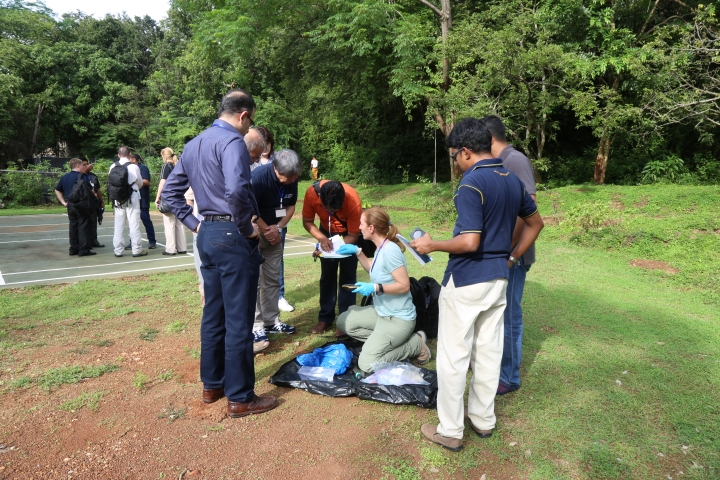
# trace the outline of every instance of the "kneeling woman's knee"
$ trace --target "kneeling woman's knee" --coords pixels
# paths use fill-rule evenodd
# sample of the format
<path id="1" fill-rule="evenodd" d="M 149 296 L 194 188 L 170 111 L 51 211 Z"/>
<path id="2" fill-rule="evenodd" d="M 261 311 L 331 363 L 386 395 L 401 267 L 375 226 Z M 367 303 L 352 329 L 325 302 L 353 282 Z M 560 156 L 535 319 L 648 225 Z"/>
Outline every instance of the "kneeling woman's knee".
<path id="1" fill-rule="evenodd" d="M 359 356 L 358 363 L 358 367 L 364 372 L 369 373 L 373 372 L 372 364 L 377 363 L 377 358 L 369 355 L 362 351 Z"/>

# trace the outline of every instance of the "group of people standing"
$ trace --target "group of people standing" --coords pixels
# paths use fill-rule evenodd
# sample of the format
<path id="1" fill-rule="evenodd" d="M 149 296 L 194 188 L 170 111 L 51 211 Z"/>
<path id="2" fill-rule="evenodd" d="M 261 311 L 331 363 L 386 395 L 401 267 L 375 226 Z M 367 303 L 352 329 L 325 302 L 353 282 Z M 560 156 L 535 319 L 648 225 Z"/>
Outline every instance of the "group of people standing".
<path id="1" fill-rule="evenodd" d="M 298 178 L 303 166 L 293 150 L 272 151 L 272 137 L 253 127 L 256 105 L 251 95 L 242 90 L 230 90 L 221 101 L 217 121 L 185 146 L 183 157 L 165 183 L 160 197 L 182 223 L 195 233 L 205 298 L 201 329 L 201 374 L 204 402 L 213 403 L 227 396 L 227 413 L 231 418 L 264 412 L 278 406 L 274 396 L 256 396 L 253 353 L 267 347 L 267 333 L 294 333 L 295 328 L 280 321 L 278 302 L 284 232 L 295 211 Z M 438 251 L 450 253 L 439 301 L 439 325 L 437 353 L 439 425 L 424 424 L 420 430 L 426 438 L 454 451 L 462 449 L 464 396 L 468 366 L 472 372 L 467 410 L 471 428 L 482 438 L 491 436 L 495 427 L 494 397 L 518 390 L 522 332 L 521 301 L 525 276 L 535 258 L 532 246 L 544 225 L 534 201 L 534 177 L 529 160 L 507 143 L 504 126 L 498 117 L 470 118 L 458 122 L 447 139 L 454 160 L 464 173 L 454 197 L 458 216 L 451 240 L 435 241 L 427 234 L 409 243 L 420 254 Z M 312 333 L 325 333 L 337 317 L 339 331 L 364 342 L 358 365 L 361 374 L 371 372 L 376 362 L 413 359 L 421 365 L 432 357 L 425 333 L 414 329 L 416 320 L 403 244 L 397 239 L 397 228 L 382 208 L 363 209 L 358 193 L 350 186 L 334 180 L 317 181 L 305 191 L 302 213 L 303 227 L 316 239 L 321 265 L 318 323 L 312 328 Z M 357 263 L 370 274 L 370 282 L 356 282 Z M 356 307 L 356 293 L 374 298 L 371 306 Z M 344 244 L 334 251 L 330 238 L 335 235 L 344 236 Z M 184 197 L 189 188 L 193 190 L 195 213 Z M 371 244 L 374 256 L 363 252 Z"/>

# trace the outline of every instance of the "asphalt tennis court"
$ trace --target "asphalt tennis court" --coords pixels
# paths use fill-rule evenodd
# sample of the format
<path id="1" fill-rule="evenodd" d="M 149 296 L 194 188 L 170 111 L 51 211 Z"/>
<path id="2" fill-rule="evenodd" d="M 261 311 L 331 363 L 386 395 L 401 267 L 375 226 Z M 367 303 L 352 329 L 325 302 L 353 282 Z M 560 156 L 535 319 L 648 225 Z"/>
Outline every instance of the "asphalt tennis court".
<path id="1" fill-rule="evenodd" d="M 69 256 L 68 221 L 66 214 L 49 214 L 0 217 L 0 288 L 14 288 L 26 286 L 59 283 L 66 283 L 100 278 L 119 277 L 193 268 L 192 234 L 186 230 L 188 249 L 187 255 L 166 256 L 162 254 L 164 247 L 164 231 L 161 213 L 150 212 L 158 241 L 156 249 L 148 250 L 148 256 L 134 258 L 130 251 L 125 251 L 122 258 L 114 257 L 112 244 L 113 234 L 113 212 L 105 212 L 103 224 L 98 226 L 98 240 L 105 248 L 94 248 L 98 255 L 82 257 Z M 287 235 L 284 257 L 310 255 L 314 249 L 314 238 Z M 141 224 L 144 249 L 148 246 L 145 230 Z M 130 239 L 127 225 L 125 231 L 126 242 Z"/>

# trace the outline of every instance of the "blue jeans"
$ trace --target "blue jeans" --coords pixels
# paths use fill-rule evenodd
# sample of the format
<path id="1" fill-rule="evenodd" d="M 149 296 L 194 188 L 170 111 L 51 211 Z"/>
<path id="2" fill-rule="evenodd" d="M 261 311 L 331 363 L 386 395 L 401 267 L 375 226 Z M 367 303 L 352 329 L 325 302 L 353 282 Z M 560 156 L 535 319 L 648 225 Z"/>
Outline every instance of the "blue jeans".
<path id="1" fill-rule="evenodd" d="M 321 267 L 320 290 L 320 309 L 318 317 L 319 321 L 331 325 L 335 319 L 335 304 L 338 303 L 338 314 L 342 314 L 351 306 L 356 304 L 356 295 L 350 291 L 340 288 L 338 284 L 338 267 L 339 269 L 339 284 L 352 284 L 356 283 L 356 279 L 357 265 L 358 261 L 356 255 L 340 259 L 320 257 Z"/>
<path id="2" fill-rule="evenodd" d="M 285 292 L 284 273 L 284 250 L 285 242 L 287 231 L 287 227 L 283 228 L 281 233 L 282 237 L 282 244 L 283 256 L 280 263 L 280 272 L 279 281 L 280 287 L 278 300 L 284 297 Z"/>
<path id="3" fill-rule="evenodd" d="M 521 304 L 527 272 L 529 271 L 530 265 L 525 266 L 522 257 L 509 271 L 509 277 L 507 289 L 507 304 L 504 314 L 504 346 L 501 365 L 500 383 L 508 387 L 520 387 L 520 367 L 522 355 L 523 321 Z"/>
<path id="4" fill-rule="evenodd" d="M 230 401 L 247 403 L 253 400 L 255 379 L 252 332 L 259 276 L 260 257 L 257 240 L 250 240 L 240 234 L 234 222 L 203 222 L 197 238 L 198 251 L 202 263 L 201 268 L 205 291 L 205 302 L 201 326 L 201 350 L 200 375 L 205 388 L 224 388 L 225 394 Z"/>
<path id="5" fill-rule="evenodd" d="M 140 210 L 141 214 L 140 217 L 146 231 L 147 236 L 149 245 L 156 245 L 156 240 L 154 227 L 151 220 L 149 212 L 149 207 L 145 208 L 141 207 Z"/>

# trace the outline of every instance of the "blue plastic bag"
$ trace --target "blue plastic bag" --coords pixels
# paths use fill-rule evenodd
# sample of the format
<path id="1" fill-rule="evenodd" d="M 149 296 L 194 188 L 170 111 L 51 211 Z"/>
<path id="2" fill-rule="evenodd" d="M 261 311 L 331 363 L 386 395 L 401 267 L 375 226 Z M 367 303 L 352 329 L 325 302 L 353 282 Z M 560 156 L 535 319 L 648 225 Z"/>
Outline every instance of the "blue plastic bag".
<path id="1" fill-rule="evenodd" d="M 300 355 L 296 359 L 299 364 L 303 366 L 333 368 L 336 375 L 340 375 L 344 373 L 351 364 L 353 356 L 351 351 L 343 344 L 333 344 L 329 346 L 317 348 L 311 353 Z"/>

